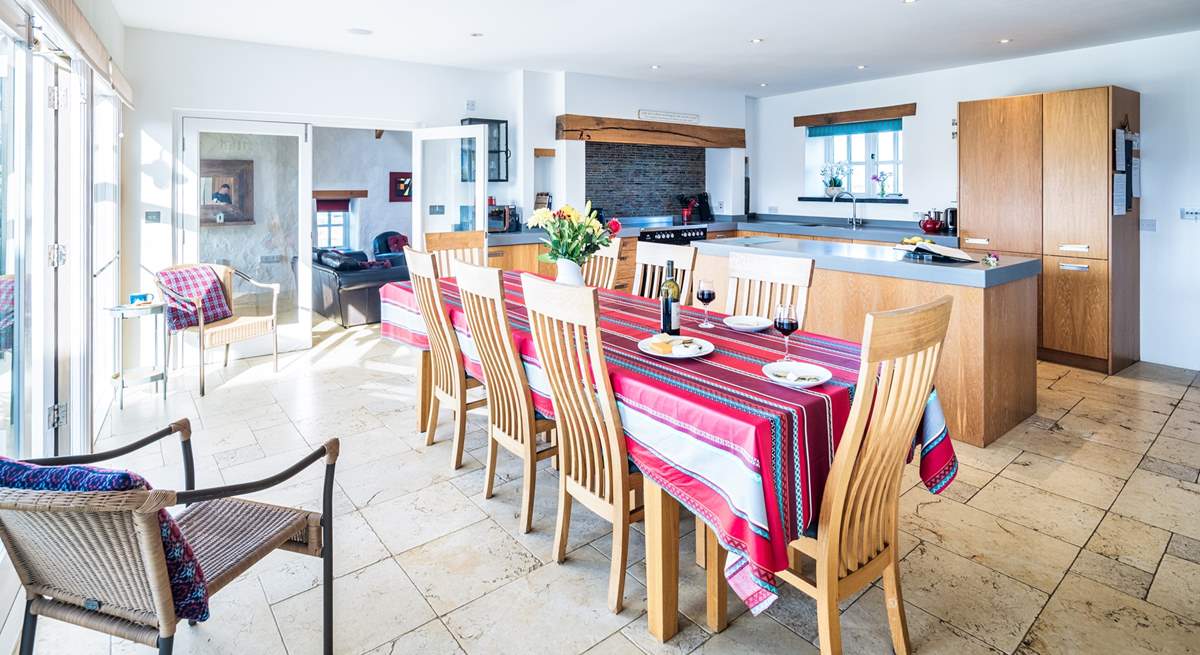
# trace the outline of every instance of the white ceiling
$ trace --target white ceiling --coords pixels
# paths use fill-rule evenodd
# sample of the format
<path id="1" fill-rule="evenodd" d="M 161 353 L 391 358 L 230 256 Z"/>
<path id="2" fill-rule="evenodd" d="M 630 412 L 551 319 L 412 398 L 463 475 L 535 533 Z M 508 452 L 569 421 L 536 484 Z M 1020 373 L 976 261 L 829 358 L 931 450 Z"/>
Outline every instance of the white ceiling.
<path id="1" fill-rule="evenodd" d="M 443 0 L 439 2 L 372 0 L 112 0 L 127 26 L 426 63 L 488 69 L 564 70 L 628 78 L 657 79 L 732 87 L 753 95 L 766 95 L 1200 29 L 1200 0 L 918 0 L 910 4 L 897 0 L 590 0 Z M 367 28 L 374 34 L 360 37 L 347 32 L 352 28 Z"/>

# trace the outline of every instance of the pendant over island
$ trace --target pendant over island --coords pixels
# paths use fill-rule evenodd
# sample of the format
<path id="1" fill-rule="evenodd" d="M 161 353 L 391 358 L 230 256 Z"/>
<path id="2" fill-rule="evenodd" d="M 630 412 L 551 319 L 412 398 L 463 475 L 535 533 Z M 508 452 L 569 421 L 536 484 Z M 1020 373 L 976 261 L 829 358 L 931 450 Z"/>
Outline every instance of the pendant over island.
<path id="1" fill-rule="evenodd" d="M 904 252 L 893 247 L 756 236 L 692 242 L 698 252 L 693 278 L 723 285 L 728 278 L 728 254 L 735 251 L 812 259 L 816 263 L 803 330 L 861 342 L 867 312 L 920 305 L 949 294 L 955 303 L 935 384 L 952 438 L 976 446 L 986 446 L 1036 412 L 1036 385 L 1039 259 L 1003 256 L 996 267 L 977 263 L 944 263 L 907 258 Z M 726 289 L 717 287 L 718 299 L 726 297 Z"/>

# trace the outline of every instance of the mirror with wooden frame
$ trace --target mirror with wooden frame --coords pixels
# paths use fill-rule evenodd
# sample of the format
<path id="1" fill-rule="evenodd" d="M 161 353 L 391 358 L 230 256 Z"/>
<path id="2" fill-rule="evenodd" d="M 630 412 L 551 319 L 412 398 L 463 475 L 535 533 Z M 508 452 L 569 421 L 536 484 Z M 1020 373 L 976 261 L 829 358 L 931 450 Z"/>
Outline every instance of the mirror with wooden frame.
<path id="1" fill-rule="evenodd" d="M 199 163 L 200 173 L 200 190 L 199 219 L 202 224 L 254 224 L 253 202 L 254 198 L 253 187 L 254 178 L 253 173 L 254 162 L 250 160 L 233 160 L 201 159 Z"/>

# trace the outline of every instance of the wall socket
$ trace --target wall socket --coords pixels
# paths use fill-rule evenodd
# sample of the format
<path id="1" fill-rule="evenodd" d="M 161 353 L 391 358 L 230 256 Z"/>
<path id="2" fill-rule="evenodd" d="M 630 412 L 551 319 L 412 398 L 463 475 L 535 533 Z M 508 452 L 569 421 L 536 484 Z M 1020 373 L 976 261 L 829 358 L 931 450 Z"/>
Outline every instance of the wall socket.
<path id="1" fill-rule="evenodd" d="M 277 264 L 282 262 L 282 255 L 277 254 L 275 255 L 264 255 L 260 257 L 260 263 L 265 264 Z"/>
<path id="2" fill-rule="evenodd" d="M 1184 207 L 1180 209 L 1180 216 L 1181 220 L 1200 221 L 1200 207 Z"/>
<path id="3" fill-rule="evenodd" d="M 1140 231 L 1145 232 L 1157 232 L 1157 221 L 1154 219 L 1140 219 L 1139 223 L 1140 223 L 1139 227 Z"/>
<path id="4" fill-rule="evenodd" d="M 725 200 L 718 200 L 716 209 L 718 214 L 725 214 Z"/>
<path id="5" fill-rule="evenodd" d="M 778 206 L 768 206 L 768 213 L 773 214 L 778 214 L 779 210 Z"/>

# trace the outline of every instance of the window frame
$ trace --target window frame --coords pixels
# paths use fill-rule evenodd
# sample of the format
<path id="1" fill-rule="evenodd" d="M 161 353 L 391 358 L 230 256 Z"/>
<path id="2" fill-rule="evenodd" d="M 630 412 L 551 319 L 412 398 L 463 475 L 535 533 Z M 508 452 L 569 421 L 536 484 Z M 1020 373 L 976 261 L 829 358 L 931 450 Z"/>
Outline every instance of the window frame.
<path id="1" fill-rule="evenodd" d="M 879 172 L 881 164 L 894 166 L 894 176 L 889 180 L 890 188 L 887 197 L 904 198 L 903 189 L 903 129 L 886 132 L 874 132 L 854 134 L 843 134 L 815 137 L 823 141 L 824 151 L 824 164 L 835 164 L 842 160 L 849 165 L 849 170 L 844 188 L 852 193 L 868 196 L 877 195 L 877 189 L 871 189 L 871 178 Z M 879 160 L 879 143 L 881 135 L 888 135 L 893 141 L 894 159 Z M 865 137 L 865 160 L 852 160 L 852 137 L 860 135 Z M 863 166 L 865 171 L 863 188 L 859 191 L 854 191 L 854 168 L 857 164 Z M 845 139 L 846 158 L 839 160 L 835 155 L 837 139 Z"/>
<path id="2" fill-rule="evenodd" d="M 351 211 L 316 211 L 314 219 L 314 243 L 316 247 L 345 249 L 349 247 L 349 228 Z M 326 245 L 321 243 L 320 237 L 322 228 L 327 228 L 330 235 L 330 243 Z M 341 241 L 337 244 L 332 243 L 332 239 L 335 229 L 340 227 Z M 329 219 L 335 214 L 341 215 L 341 225 L 334 223 Z"/>

